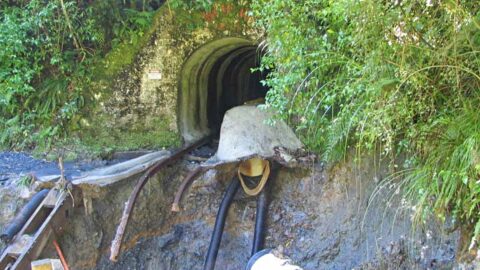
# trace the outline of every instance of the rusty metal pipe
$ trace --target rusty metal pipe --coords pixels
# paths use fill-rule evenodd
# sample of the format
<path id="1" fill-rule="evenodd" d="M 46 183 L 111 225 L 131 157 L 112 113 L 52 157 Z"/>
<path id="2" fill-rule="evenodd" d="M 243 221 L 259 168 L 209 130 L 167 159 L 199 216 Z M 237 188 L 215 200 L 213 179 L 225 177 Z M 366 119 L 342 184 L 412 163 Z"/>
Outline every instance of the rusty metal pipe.
<path id="1" fill-rule="evenodd" d="M 193 170 L 185 177 L 175 195 L 174 201 L 172 205 L 171 211 L 174 212 L 179 212 L 180 210 L 180 201 L 185 190 L 201 172 L 202 172 L 207 169 L 206 168 L 199 166 Z"/>
<path id="2" fill-rule="evenodd" d="M 192 144 L 184 146 L 175 152 L 169 157 L 161 160 L 156 163 L 149 168 L 146 173 L 144 173 L 135 186 L 126 204 L 119 224 L 114 238 L 111 245 L 111 249 L 110 260 L 116 262 L 118 259 L 125 231 L 129 221 L 131 213 L 140 192 L 150 178 L 160 171 L 163 168 L 168 165 L 173 163 L 192 150 L 201 146 L 205 144 L 211 140 L 210 136 L 208 136 Z"/>
<path id="3" fill-rule="evenodd" d="M 55 238 L 53 241 L 53 244 L 55 248 L 60 259 L 62 265 L 64 269 L 65 270 L 70 270 L 69 266 L 64 256 L 63 251 L 62 251 L 60 246 L 56 240 Z"/>

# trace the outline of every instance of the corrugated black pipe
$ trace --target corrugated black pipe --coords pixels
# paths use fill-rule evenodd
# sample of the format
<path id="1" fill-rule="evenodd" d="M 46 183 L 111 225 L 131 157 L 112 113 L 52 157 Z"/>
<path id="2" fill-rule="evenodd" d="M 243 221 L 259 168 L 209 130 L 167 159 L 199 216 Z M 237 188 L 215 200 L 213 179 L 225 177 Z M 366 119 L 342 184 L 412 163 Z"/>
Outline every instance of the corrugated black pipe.
<path id="1" fill-rule="evenodd" d="M 5 243 L 10 242 L 16 234 L 20 231 L 31 216 L 37 208 L 47 195 L 50 189 L 44 189 L 34 195 L 31 199 L 21 210 L 10 223 L 6 228 L 4 232 L 0 235 L 0 239 Z"/>
<path id="2" fill-rule="evenodd" d="M 254 235 L 251 257 L 259 251 L 263 249 L 264 244 L 264 240 L 265 222 L 268 209 L 268 200 L 266 188 L 266 186 L 257 197 L 257 201 L 256 218 Z"/>
<path id="3" fill-rule="evenodd" d="M 221 203 L 217 214 L 214 228 L 210 244 L 205 261 L 203 270 L 212 270 L 214 269 L 217 256 L 223 232 L 228 210 L 238 189 L 240 185 L 240 181 L 234 177 L 228 187 Z"/>

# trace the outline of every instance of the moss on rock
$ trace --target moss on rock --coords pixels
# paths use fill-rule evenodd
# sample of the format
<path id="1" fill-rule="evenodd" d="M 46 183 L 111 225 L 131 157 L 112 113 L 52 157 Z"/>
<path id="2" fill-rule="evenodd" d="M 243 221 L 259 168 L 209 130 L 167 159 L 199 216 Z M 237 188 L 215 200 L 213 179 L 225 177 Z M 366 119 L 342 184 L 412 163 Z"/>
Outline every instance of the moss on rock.
<path id="1" fill-rule="evenodd" d="M 259 35 L 254 29 L 252 19 L 246 13 L 246 2 L 230 3 L 230 1 L 221 1 L 214 4 L 210 11 L 196 11 L 181 9 L 172 9 L 165 5 L 158 9 L 153 18 L 151 26 L 137 42 L 125 42 L 120 44 L 107 55 L 95 70 L 96 76 L 95 81 L 91 84 L 92 101 L 87 105 L 84 116 L 74 130 L 75 145 L 82 145 L 95 152 L 107 152 L 111 151 L 169 147 L 178 145 L 182 142 L 177 124 L 178 106 L 178 86 L 182 76 L 182 67 L 191 54 L 206 43 L 227 37 L 242 37 L 249 40 L 255 40 Z M 157 78 L 152 78 L 151 73 L 157 74 Z"/>

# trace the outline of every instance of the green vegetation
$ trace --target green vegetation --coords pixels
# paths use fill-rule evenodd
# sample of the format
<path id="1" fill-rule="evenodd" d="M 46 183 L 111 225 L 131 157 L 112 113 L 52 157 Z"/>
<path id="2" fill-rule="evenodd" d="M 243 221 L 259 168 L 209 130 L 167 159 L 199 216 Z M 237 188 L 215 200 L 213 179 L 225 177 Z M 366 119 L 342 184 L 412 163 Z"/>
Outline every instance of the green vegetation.
<path id="1" fill-rule="evenodd" d="M 0 70 L 0 145 L 15 148 L 30 148 L 42 145 L 48 146 L 66 137 L 78 124 L 82 115 L 87 114 L 86 104 L 93 104 L 93 83 L 101 80 L 109 81 L 120 71 L 132 62 L 142 43 L 147 29 L 152 23 L 153 13 L 149 5 L 158 1 L 143 1 L 143 6 L 138 7 L 132 2 L 127 6 L 124 1 L 109 0 L 105 1 L 84 1 L 62 0 L 53 1 L 31 0 L 29 1 L 9 1 L 0 3 Z"/>
<path id="2" fill-rule="evenodd" d="M 259 26 L 265 29 L 268 45 L 261 69 L 270 69 L 270 74 L 265 83 L 271 88 L 267 97 L 267 106 L 279 110 L 280 116 L 294 126 L 308 147 L 322 154 L 322 159 L 329 161 L 341 159 L 352 146 L 360 153 L 381 151 L 382 155 L 398 162 L 400 155 L 407 158 L 402 165 L 405 169 L 407 195 L 416 206 L 419 220 L 424 220 L 431 213 L 442 219 L 451 215 L 459 225 L 476 227 L 472 237 L 476 240 L 480 235 L 480 118 L 478 112 L 480 101 L 480 4 L 476 1 L 380 1 L 278 0 L 253 0 L 252 10 Z"/>
<path id="3" fill-rule="evenodd" d="M 105 128 L 98 128 L 89 132 L 84 132 L 81 138 L 66 143 L 71 146 L 77 146 L 76 152 L 85 152 L 89 155 L 94 155 L 107 156 L 114 151 L 125 151 L 133 149 L 140 149 L 165 148 L 179 146 L 181 140 L 176 132 L 172 131 L 168 128 L 168 121 L 164 119 L 158 119 L 151 124 L 150 127 L 134 128 L 130 130 L 113 130 Z"/>
<path id="4" fill-rule="evenodd" d="M 112 48 L 105 56 L 102 63 L 104 75 L 110 78 L 115 75 L 124 68 L 133 63 L 134 58 L 137 54 L 142 46 L 144 46 L 147 40 L 148 34 L 148 30 L 149 30 L 153 20 L 154 12 L 142 12 L 131 9 L 124 9 L 122 19 L 117 27 L 114 28 L 113 33 L 114 38 L 111 40 Z"/>
<path id="5" fill-rule="evenodd" d="M 1 143 L 8 143 L 12 145 L 28 146 L 33 143 L 34 139 L 54 136 L 59 133 L 62 126 L 77 113 L 84 102 L 82 88 L 84 81 L 71 74 L 85 74 L 87 61 L 79 61 L 87 55 L 86 44 L 95 44 L 97 37 L 86 33 L 93 32 L 92 26 L 81 19 L 82 15 L 75 6 L 69 4 L 63 7 L 57 2 L 45 3 L 38 1 L 31 1 L 24 5 L 2 7 L 0 30 L 0 97 L 0 111 Z M 72 28 L 66 28 L 61 10 L 65 10 L 70 15 L 69 20 L 82 23 L 69 24 Z M 41 78 L 48 75 L 48 79 Z"/>
<path id="6" fill-rule="evenodd" d="M 199 0 L 195 1 L 181 0 L 169 0 L 168 3 L 169 7 L 173 9 L 181 9 L 195 11 L 209 11 L 211 10 L 214 3 L 214 1 L 212 0 Z"/>
<path id="7" fill-rule="evenodd" d="M 32 175 L 26 175 L 22 176 L 18 181 L 17 184 L 19 186 L 27 187 L 31 186 L 33 182 L 33 178 Z"/>
<path id="8" fill-rule="evenodd" d="M 222 32 L 226 31 L 239 30 L 248 19 L 247 12 L 250 2 L 249 0 L 242 0 L 238 1 L 230 0 L 198 0 L 194 1 L 186 0 L 168 0 L 167 5 L 171 12 L 175 13 L 175 19 L 177 24 L 188 31 L 192 31 L 199 28 L 208 28 L 213 31 L 217 31 Z"/>

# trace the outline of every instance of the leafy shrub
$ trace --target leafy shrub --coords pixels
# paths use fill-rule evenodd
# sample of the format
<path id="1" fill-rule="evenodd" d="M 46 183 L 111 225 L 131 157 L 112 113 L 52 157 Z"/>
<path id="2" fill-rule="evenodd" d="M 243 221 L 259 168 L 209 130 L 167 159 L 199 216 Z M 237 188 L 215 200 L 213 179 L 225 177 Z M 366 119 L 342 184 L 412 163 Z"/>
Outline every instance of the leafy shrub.
<path id="1" fill-rule="evenodd" d="M 183 0 L 172 0 L 168 1 L 169 6 L 174 9 L 179 9 L 177 8 L 192 10 L 211 10 L 212 7 L 215 1 L 211 0 L 199 0 L 195 1 Z"/>
<path id="2" fill-rule="evenodd" d="M 84 1 L 63 0 L 55 1 L 32 0 L 28 1 L 11 1 L 0 4 L 0 86 L 0 144 L 16 148 L 32 147 L 43 142 L 49 144 L 52 140 L 65 137 L 70 128 L 79 117 L 83 108 L 90 100 L 91 83 L 100 66 L 111 60 L 111 52 L 119 51 L 122 46 L 132 46 L 137 43 L 151 23 L 154 12 L 145 5 L 158 1 L 143 1 L 142 11 L 135 10 L 130 7 L 124 7 L 122 3 L 114 0 L 88 2 Z M 123 67 L 133 61 L 134 51 L 128 61 L 124 60 L 108 72 L 103 72 L 109 76 L 113 76 Z"/>
<path id="3" fill-rule="evenodd" d="M 479 193 L 479 130 L 478 105 L 480 101 L 479 51 L 480 47 L 480 5 L 475 1 L 348 1 L 308 0 L 299 2 L 294 0 L 253 0 L 252 11 L 259 26 L 265 29 L 267 45 L 261 69 L 270 69 L 270 74 L 265 82 L 271 89 L 267 95 L 267 106 L 280 111 L 279 116 L 289 121 L 309 147 L 318 151 L 326 161 L 339 159 L 353 146 L 360 152 L 381 149 L 382 154 L 396 161 L 399 154 L 407 157 L 404 165 L 411 173 L 406 176 L 409 184 L 408 195 L 417 205 L 419 218 L 433 212 L 440 217 L 451 215 L 461 224 L 476 224 L 475 238 L 480 234 Z"/>
<path id="4" fill-rule="evenodd" d="M 25 143 L 30 144 L 34 138 L 54 136 L 58 134 L 58 126 L 63 124 L 65 120 L 69 120 L 81 103 L 81 81 L 72 75 L 78 73 L 85 73 L 85 67 L 82 60 L 88 53 L 83 44 L 95 44 L 94 36 L 90 37 L 91 27 L 88 23 L 81 23 L 84 15 L 71 2 L 62 6 L 56 1 L 45 2 L 33 0 L 24 5 L 5 7 L 0 16 L 0 74 L 0 109 L 2 132 L 2 143 L 8 142 L 14 145 L 26 146 Z M 71 29 L 65 26 L 65 19 L 62 10 L 69 14 Z"/>

